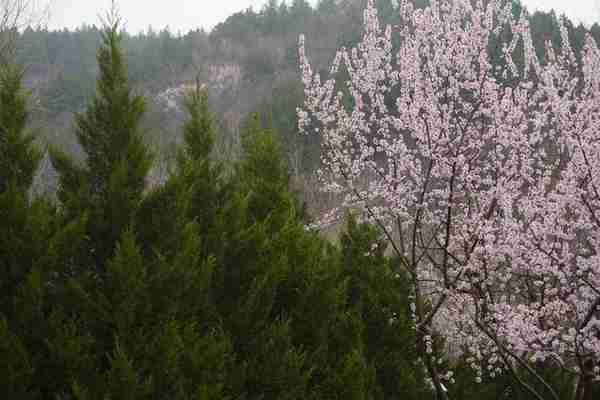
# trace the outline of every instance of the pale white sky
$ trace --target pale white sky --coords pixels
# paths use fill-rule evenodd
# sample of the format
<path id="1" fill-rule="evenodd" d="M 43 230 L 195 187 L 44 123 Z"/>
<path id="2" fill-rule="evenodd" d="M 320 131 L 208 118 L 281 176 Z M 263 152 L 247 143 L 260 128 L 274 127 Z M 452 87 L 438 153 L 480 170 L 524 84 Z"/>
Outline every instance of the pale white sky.
<path id="1" fill-rule="evenodd" d="M 600 21 L 600 0 L 522 0 L 522 3 L 527 6 L 530 11 L 538 10 L 548 10 L 553 8 L 560 14 L 564 13 L 575 21 L 587 23 L 592 23 Z"/>
<path id="2" fill-rule="evenodd" d="M 160 29 L 168 25 L 172 31 L 186 32 L 191 29 L 202 27 L 209 29 L 235 12 L 243 10 L 251 6 L 256 10 L 260 9 L 268 0 L 118 0 L 119 8 L 126 24 L 126 29 L 131 32 L 137 32 L 147 29 L 149 25 L 156 29 Z M 79 26 L 83 23 L 92 24 L 98 24 L 99 16 L 109 8 L 110 0 L 51 0 L 51 15 L 49 26 L 52 29 L 67 27 L 71 28 Z M 532 10 L 536 9 L 547 10 L 554 7 L 560 13 L 565 13 L 576 21 L 593 22 L 600 20 L 600 0 L 522 0 L 522 2 Z M 317 0 L 309 0 L 314 4 Z M 293 0 L 287 0 L 288 5 Z"/>
<path id="3" fill-rule="evenodd" d="M 145 30 L 150 26 L 157 30 L 169 26 L 171 30 L 184 32 L 202 27 L 209 29 L 218 23 L 223 21 L 233 13 L 244 10 L 251 6 L 258 11 L 268 0 L 117 0 L 118 7 L 128 31 L 135 32 Z M 99 15 L 103 16 L 110 7 L 111 0 L 51 0 L 49 28 L 53 29 L 65 27 L 73 28 L 79 26 L 83 23 L 92 24 L 99 24 Z M 292 2 L 288 0 L 288 4 Z"/>

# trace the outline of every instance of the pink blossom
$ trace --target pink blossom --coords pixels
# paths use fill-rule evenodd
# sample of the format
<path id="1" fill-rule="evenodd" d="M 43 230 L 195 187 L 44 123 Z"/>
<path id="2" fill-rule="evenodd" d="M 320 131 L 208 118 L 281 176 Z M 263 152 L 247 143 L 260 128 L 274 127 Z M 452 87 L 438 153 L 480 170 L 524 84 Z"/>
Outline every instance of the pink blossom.
<path id="1" fill-rule="evenodd" d="M 312 73 L 302 37 L 300 41 L 300 61 L 306 99 L 298 114 L 300 131 L 322 135 L 323 187 L 344 195 L 343 207 L 363 207 L 365 219 L 378 224 L 409 273 L 415 295 L 415 320 L 424 351 L 422 357 L 438 395 L 444 375 L 432 361 L 442 356 L 427 338 L 434 333 L 446 336 L 449 344 L 445 352 L 470 357 L 479 382 L 483 374 L 492 377 L 519 364 L 550 360 L 578 375 L 586 373 L 585 360 L 600 361 L 600 82 L 600 49 L 589 34 L 579 62 L 574 55 L 564 23 L 559 22 L 562 43 L 559 50 L 547 43 L 546 60 L 537 60 L 526 13 L 514 18 L 510 1 L 434 1 L 424 10 L 417 10 L 406 0 L 400 1 L 402 27 L 381 27 L 372 0 L 365 12 L 362 41 L 353 49 L 340 49 L 326 80 Z M 343 87 L 337 87 L 335 75 L 342 64 L 350 76 Z M 513 57 L 522 47 L 525 61 L 518 63 Z M 398 48 L 392 48 L 393 33 L 400 35 Z M 345 96 L 352 96 L 354 106 L 346 107 Z M 492 51 L 501 58 L 492 60 Z"/>

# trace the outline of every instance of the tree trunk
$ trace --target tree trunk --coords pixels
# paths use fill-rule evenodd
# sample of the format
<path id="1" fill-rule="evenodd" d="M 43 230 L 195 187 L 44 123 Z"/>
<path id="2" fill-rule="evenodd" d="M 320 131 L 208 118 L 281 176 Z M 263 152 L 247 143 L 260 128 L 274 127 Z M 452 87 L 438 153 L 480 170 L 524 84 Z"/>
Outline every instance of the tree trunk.
<path id="1" fill-rule="evenodd" d="M 594 375 L 593 370 L 594 366 L 594 362 L 590 359 L 585 361 L 582 370 L 582 375 L 580 375 L 578 382 L 575 396 L 575 400 L 593 400 L 593 393 Z"/>

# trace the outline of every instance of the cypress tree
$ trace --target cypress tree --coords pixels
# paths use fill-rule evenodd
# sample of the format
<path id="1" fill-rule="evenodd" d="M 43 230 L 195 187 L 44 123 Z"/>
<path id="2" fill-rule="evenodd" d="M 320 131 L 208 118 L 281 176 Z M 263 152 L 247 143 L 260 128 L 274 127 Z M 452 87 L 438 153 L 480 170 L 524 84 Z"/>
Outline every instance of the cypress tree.
<path id="1" fill-rule="evenodd" d="M 221 164 L 213 158 L 213 149 L 216 138 L 216 132 L 214 120 L 208 108 L 208 92 L 197 85 L 195 91 L 191 92 L 186 99 L 186 105 L 189 116 L 183 127 L 184 145 L 177 158 L 177 169 L 178 173 L 174 178 L 177 187 L 179 214 L 182 220 L 195 221 L 203 234 L 205 251 L 214 250 L 218 237 L 217 216 L 226 192 L 223 182 Z"/>
<path id="2" fill-rule="evenodd" d="M 18 190 L 29 189 L 42 154 L 33 146 L 34 137 L 25 130 L 29 114 L 27 108 L 27 98 L 22 87 L 22 70 L 15 66 L 1 66 L 0 71 L 0 193 L 5 192 L 11 185 Z"/>
<path id="3" fill-rule="evenodd" d="M 81 357 L 75 359 L 79 367 L 73 374 L 71 392 L 83 399 L 128 398 L 134 399 L 159 398 L 185 399 L 192 398 L 221 399 L 227 383 L 226 377 L 232 361 L 229 340 L 216 323 L 209 295 L 214 260 L 202 256 L 198 228 L 190 223 L 181 236 L 183 242 L 175 259 L 158 263 L 147 263 L 131 230 L 126 231 L 117 245 L 115 255 L 107 264 L 107 273 L 103 285 L 94 285 L 80 280 L 74 283 L 73 294 L 78 301 L 76 334 L 69 341 L 88 337 L 88 345 L 83 351 L 92 362 L 88 364 L 80 364 Z"/>
<path id="4" fill-rule="evenodd" d="M 214 288 L 215 302 L 222 319 L 223 325 L 230 334 L 238 363 L 232 375 L 239 378 L 232 386 L 234 395 L 249 398 L 277 399 L 282 398 L 305 398 L 309 391 L 310 368 L 306 351 L 295 343 L 294 323 L 290 318 L 293 301 L 282 293 L 283 288 L 291 278 L 291 267 L 286 254 L 296 239 L 289 233 L 296 222 L 294 205 L 288 186 L 287 169 L 270 130 L 262 127 L 256 118 L 252 118 L 243 135 L 243 155 L 235 165 L 226 185 L 227 193 L 217 215 L 220 239 L 213 250 L 220 267 L 216 272 Z"/>
<path id="5" fill-rule="evenodd" d="M 99 72 L 95 95 L 85 111 L 75 116 L 77 138 L 85 156 L 83 162 L 79 162 L 53 147 L 50 152 L 52 162 L 59 175 L 59 189 L 57 196 L 60 204 L 56 222 L 58 232 L 56 243 L 51 243 L 48 260 L 62 265 L 53 279 L 52 309 L 46 323 L 48 329 L 46 341 L 49 360 L 44 365 L 45 376 L 38 384 L 49 397 L 74 393 L 80 398 L 96 394 L 107 384 L 103 377 L 108 367 L 118 362 L 122 367 L 123 355 L 115 347 L 115 329 L 104 313 L 114 311 L 120 304 L 109 296 L 110 283 L 114 281 L 115 266 L 120 263 L 111 261 L 119 243 L 131 225 L 145 188 L 145 179 L 153 158 L 143 141 L 140 125 L 145 108 L 144 98 L 133 93 L 128 83 L 118 18 L 112 12 L 102 33 L 102 44 L 97 53 Z M 132 269 L 137 265 L 131 252 L 126 252 Z M 144 276 L 139 276 L 135 284 L 145 285 Z M 71 246 L 65 246 L 63 239 L 72 239 Z"/>
<path id="6" fill-rule="evenodd" d="M 128 83 L 126 66 L 123 51 L 118 17 L 112 13 L 102 33 L 102 43 L 97 55 L 99 74 L 95 96 L 85 112 L 76 115 L 76 135 L 85 155 L 85 163 L 80 165 L 56 149 L 52 151 L 52 161 L 60 176 L 59 200 L 63 203 L 67 220 L 86 217 L 89 242 L 77 261 L 81 267 L 91 268 L 101 274 L 105 269 L 107 260 L 112 256 L 117 242 L 130 224 L 142 198 L 147 173 L 151 165 L 152 157 L 143 140 L 140 124 L 145 110 L 144 98 L 134 94 Z"/>
<path id="7" fill-rule="evenodd" d="M 28 278 L 32 280 L 39 276 L 33 270 L 38 251 L 37 247 L 35 219 L 31 213 L 32 207 L 27 197 L 27 193 L 41 155 L 33 145 L 33 137 L 26 132 L 28 112 L 26 106 L 27 100 L 21 85 L 22 72 L 17 67 L 3 66 L 0 70 L 0 361 L 0 391 L 10 397 L 19 399 L 32 398 L 34 394 L 30 389 L 34 375 L 33 357 L 27 347 L 26 339 L 22 335 L 17 297 L 23 286 L 27 284 Z"/>
<path id="8" fill-rule="evenodd" d="M 62 329 L 62 321 L 52 317 L 56 304 L 56 297 L 63 283 L 56 277 L 83 238 L 82 227 L 76 223 L 61 226 L 56 219 L 54 207 L 44 198 L 29 199 L 28 193 L 41 154 L 33 144 L 33 136 L 27 133 L 28 112 L 26 94 L 21 85 L 22 71 L 17 67 L 4 66 L 0 71 L 0 183 L 3 188 L 0 192 L 0 361 L 0 392 L 12 399 L 30 399 L 56 392 L 56 388 L 64 386 L 65 378 L 64 370 L 55 363 L 48 344 L 54 340 L 56 330 Z"/>
<path id="9" fill-rule="evenodd" d="M 36 228 L 31 226 L 30 205 L 27 194 L 40 158 L 40 153 L 33 145 L 33 137 L 26 132 L 28 113 L 26 105 L 27 99 L 21 86 L 22 73 L 18 68 L 6 66 L 0 70 L 0 258 L 0 312 L 10 315 L 11 303 L 18 287 L 32 267 L 32 245 L 31 240 Z"/>
<path id="10" fill-rule="evenodd" d="M 67 391 L 82 399 L 167 397 L 175 399 L 197 398 L 222 399 L 227 390 L 232 358 L 229 339 L 219 325 L 219 318 L 211 301 L 212 277 L 216 261 L 205 252 L 206 220 L 191 216 L 194 194 L 202 205 L 204 197 L 197 194 L 207 189 L 203 177 L 213 169 L 203 161 L 210 151 L 201 151 L 194 135 L 203 135 L 205 127 L 201 122 L 201 104 L 205 99 L 198 91 L 189 98 L 190 120 L 186 124 L 186 139 L 190 144 L 181 155 L 177 172 L 162 186 L 154 189 L 141 200 L 141 205 L 135 212 L 135 229 L 126 229 L 117 243 L 115 255 L 104 261 L 105 273 L 101 285 L 91 274 L 81 274 L 70 282 L 70 311 L 78 317 L 70 336 L 66 335 L 61 341 L 78 343 L 87 338 L 82 351 L 91 362 L 82 364 L 80 358 L 73 357 L 71 363 L 65 361 L 64 369 L 74 371 L 71 388 Z M 58 356 L 68 360 L 68 355 Z"/>
<path id="11" fill-rule="evenodd" d="M 195 135 L 203 135 L 205 131 L 201 106 L 205 99 L 199 91 L 189 98 L 190 119 L 186 124 L 186 140 L 189 144 L 181 155 L 177 172 L 164 186 L 156 188 L 142 198 L 142 191 L 137 191 L 140 207 L 132 207 L 128 216 L 133 217 L 133 228 L 124 229 L 115 246 L 114 256 L 103 255 L 98 264 L 105 266 L 101 285 L 93 274 L 82 273 L 71 280 L 68 292 L 72 299 L 69 303 L 71 313 L 77 316 L 74 332 L 65 341 L 76 342 L 89 337 L 85 351 L 91 363 L 81 365 L 73 375 L 71 393 L 82 399 L 169 397 L 175 399 L 199 398 L 222 399 L 228 386 L 227 378 L 232 358 L 229 339 L 219 325 L 219 318 L 211 301 L 212 277 L 216 261 L 205 252 L 207 220 L 191 215 L 196 195 L 200 204 L 212 204 L 199 194 L 205 189 L 207 173 L 212 174 L 212 167 L 203 161 L 211 150 L 201 151 Z M 81 174 L 91 193 L 90 177 L 101 175 L 89 166 L 89 172 Z M 93 218 L 93 209 L 85 211 Z M 124 110 L 131 103 L 122 102 Z M 104 201 L 114 200 L 108 195 Z M 131 183 L 122 185 L 126 190 Z M 74 203 L 79 204 L 76 193 Z"/>
<path id="12" fill-rule="evenodd" d="M 346 282 L 347 307 L 358 314 L 364 326 L 362 333 L 363 353 L 366 361 L 372 366 L 375 380 L 372 390 L 376 398 L 385 399 L 389 398 L 418 399 L 427 398 L 429 392 L 422 382 L 424 378 L 422 371 L 417 366 L 418 355 L 414 343 L 414 323 L 409 311 L 410 295 L 408 280 L 403 271 L 397 269 L 395 260 L 384 255 L 387 246 L 376 227 L 366 224 L 359 224 L 353 215 L 348 215 L 345 231 L 340 235 L 341 255 L 341 269 L 340 280 Z"/>
<path id="13" fill-rule="evenodd" d="M 179 242 L 178 233 L 182 231 L 187 223 L 193 221 L 198 224 L 204 237 L 203 246 L 205 250 L 214 249 L 214 244 L 218 230 L 216 226 L 218 210 L 224 199 L 224 189 L 221 164 L 213 158 L 213 150 L 216 134 L 214 119 L 208 108 L 208 92 L 197 84 L 195 90 L 188 93 L 185 102 L 188 117 L 182 128 L 184 141 L 182 148 L 177 153 L 175 171 L 164 184 L 153 189 L 142 202 L 136 218 L 143 250 L 148 254 L 157 251 L 164 256 L 172 255 Z"/>
<path id="14" fill-rule="evenodd" d="M 360 313 L 350 309 L 346 299 L 347 287 L 337 261 L 336 250 L 305 228 L 303 215 L 290 185 L 288 169 L 272 129 L 262 126 L 256 115 L 248 119 L 242 142 L 243 156 L 235 166 L 230 191 L 220 215 L 223 232 L 221 259 L 222 267 L 215 291 L 216 302 L 225 326 L 230 333 L 242 378 L 238 392 L 249 398 L 277 399 L 282 398 L 345 398 L 366 399 L 374 391 L 375 373 L 365 356 L 362 333 L 364 328 Z"/>

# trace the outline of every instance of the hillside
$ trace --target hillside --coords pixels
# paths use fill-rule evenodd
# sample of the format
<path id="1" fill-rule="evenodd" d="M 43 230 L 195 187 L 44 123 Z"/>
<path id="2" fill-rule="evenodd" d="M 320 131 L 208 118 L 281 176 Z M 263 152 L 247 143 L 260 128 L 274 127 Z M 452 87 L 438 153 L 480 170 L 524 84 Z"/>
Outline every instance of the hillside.
<path id="1" fill-rule="evenodd" d="M 209 32 L 198 30 L 181 35 L 168 30 L 156 31 L 151 30 L 139 35 L 124 34 L 124 43 L 131 81 L 136 90 L 147 97 L 150 111 L 145 121 L 150 142 L 166 160 L 181 138 L 176 133 L 182 121 L 181 99 L 186 87 L 193 85 L 197 77 L 209 88 L 211 108 L 218 118 L 220 127 L 219 152 L 223 158 L 235 158 L 239 148 L 239 130 L 248 112 L 259 111 L 265 120 L 271 120 L 283 143 L 294 176 L 313 169 L 318 159 L 315 140 L 297 135 L 295 110 L 302 100 L 303 93 L 298 76 L 297 44 L 299 35 L 304 32 L 312 64 L 323 69 L 340 46 L 350 46 L 359 40 L 364 0 L 321 0 L 314 8 L 304 0 L 295 0 L 290 3 L 271 0 L 262 10 L 247 9 L 232 15 Z M 26 66 L 26 84 L 33 90 L 35 102 L 35 116 L 44 139 L 74 153 L 79 152 L 72 135 L 73 113 L 83 109 L 93 90 L 97 71 L 95 53 L 100 40 L 100 28 L 95 26 L 83 26 L 73 31 L 24 30 L 19 38 L 19 61 Z M 555 21 L 557 17 L 553 12 L 544 13 L 537 12 L 530 17 L 535 46 L 542 52 L 544 41 L 550 39 L 558 43 L 560 36 Z M 397 13 L 394 0 L 378 0 L 379 14 L 385 23 L 398 24 Z M 566 21 L 577 49 L 582 46 L 585 28 Z M 600 27 L 597 23 L 591 29 L 593 36 L 600 39 Z M 420 0 L 416 5 L 425 6 L 428 0 Z M 515 1 L 515 13 L 521 8 Z"/>

